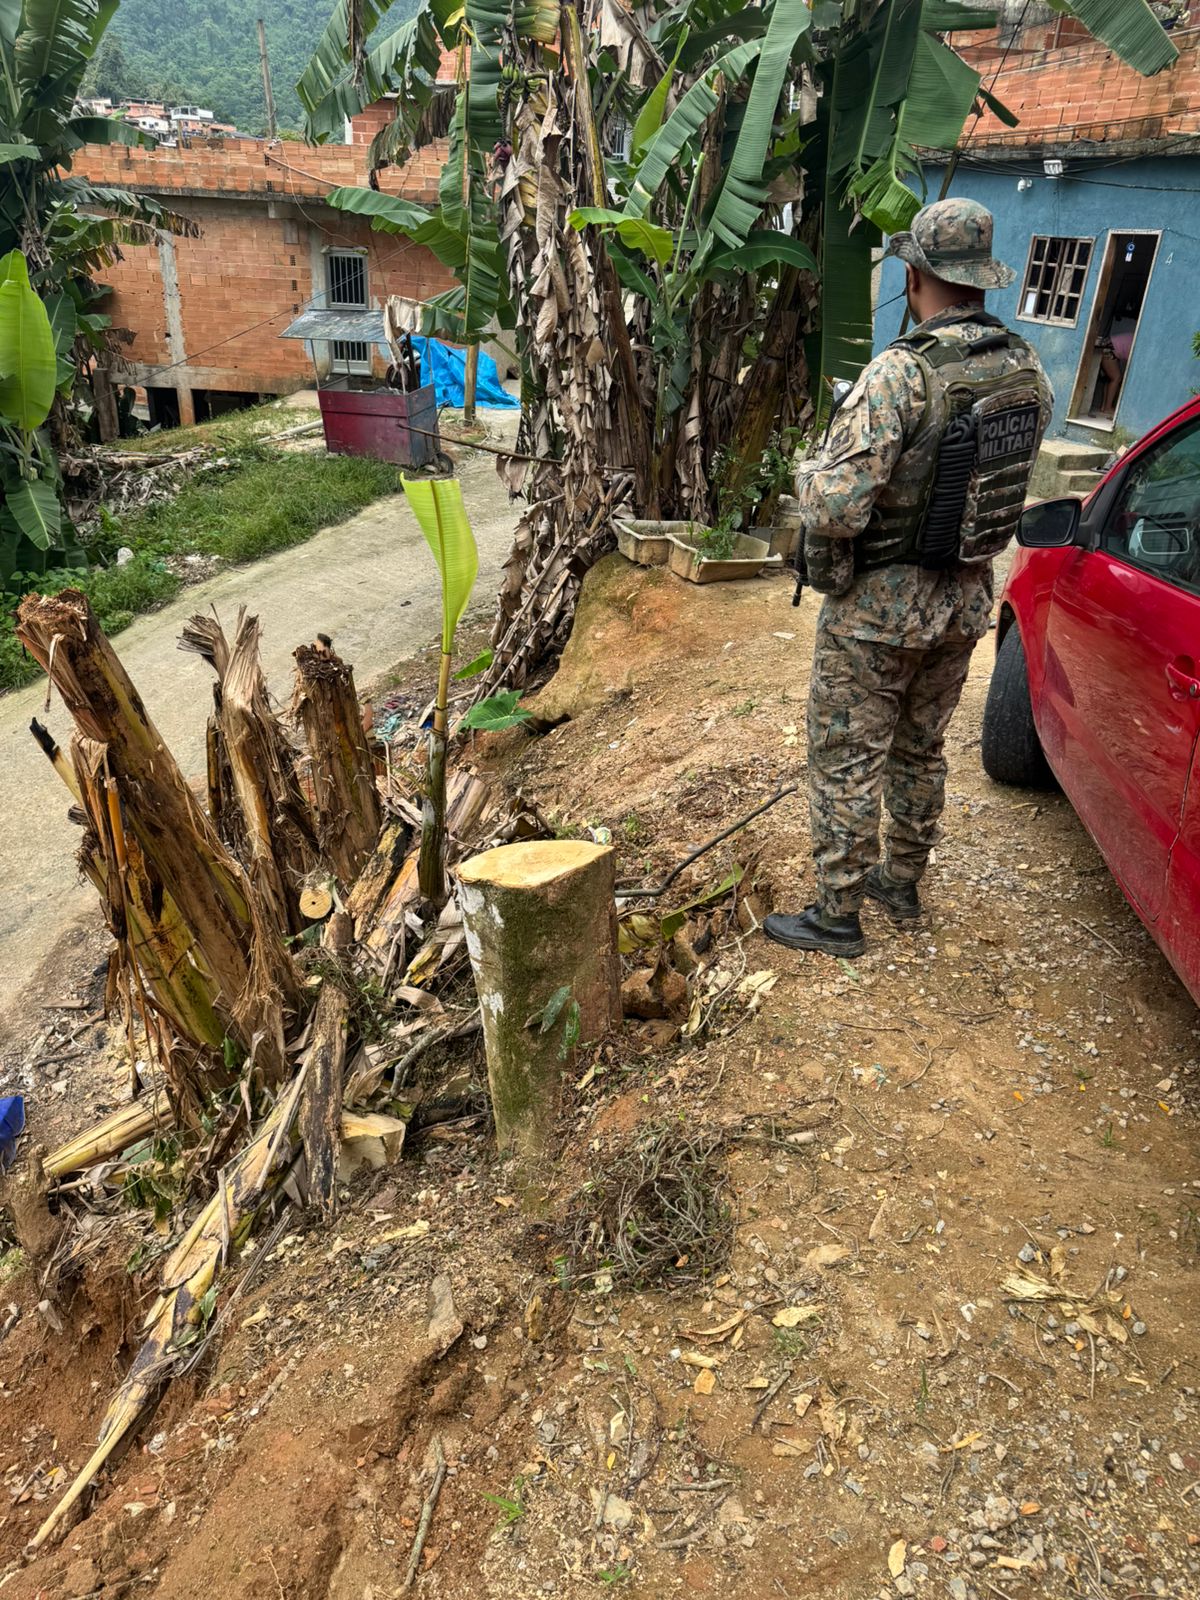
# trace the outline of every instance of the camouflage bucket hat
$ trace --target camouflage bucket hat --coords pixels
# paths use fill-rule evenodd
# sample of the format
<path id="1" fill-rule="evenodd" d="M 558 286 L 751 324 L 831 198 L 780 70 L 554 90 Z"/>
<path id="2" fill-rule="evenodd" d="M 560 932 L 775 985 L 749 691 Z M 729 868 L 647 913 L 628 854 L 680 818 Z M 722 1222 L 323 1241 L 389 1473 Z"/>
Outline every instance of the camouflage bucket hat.
<path id="1" fill-rule="evenodd" d="M 911 230 L 891 235 L 885 255 L 896 257 L 946 282 L 988 289 L 1005 288 L 1014 281 L 1015 274 L 1011 268 L 992 257 L 993 215 L 978 202 L 964 198 L 949 198 L 927 205 L 914 216 Z"/>

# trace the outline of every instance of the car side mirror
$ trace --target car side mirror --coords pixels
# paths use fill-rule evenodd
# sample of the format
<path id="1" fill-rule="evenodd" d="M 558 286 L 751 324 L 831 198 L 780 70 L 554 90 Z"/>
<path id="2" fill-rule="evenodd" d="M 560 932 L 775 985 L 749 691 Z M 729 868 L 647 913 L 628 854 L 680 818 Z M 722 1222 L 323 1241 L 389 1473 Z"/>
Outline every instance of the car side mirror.
<path id="1" fill-rule="evenodd" d="M 1070 546 L 1075 542 L 1081 516 L 1081 501 L 1074 497 L 1043 502 L 1028 508 L 1021 516 L 1017 534 L 1018 543 L 1023 547 L 1038 549 L 1060 548 Z"/>

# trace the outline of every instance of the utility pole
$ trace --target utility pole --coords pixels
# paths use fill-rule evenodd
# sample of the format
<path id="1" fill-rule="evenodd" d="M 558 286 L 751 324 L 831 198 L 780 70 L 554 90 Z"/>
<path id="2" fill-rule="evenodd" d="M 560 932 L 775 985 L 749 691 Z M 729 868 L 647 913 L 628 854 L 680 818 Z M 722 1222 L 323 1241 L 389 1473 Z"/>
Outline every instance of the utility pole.
<path id="1" fill-rule="evenodd" d="M 266 40 L 264 20 L 260 18 L 257 22 L 257 30 L 266 109 L 267 138 L 273 141 L 276 137 L 276 118 Z"/>

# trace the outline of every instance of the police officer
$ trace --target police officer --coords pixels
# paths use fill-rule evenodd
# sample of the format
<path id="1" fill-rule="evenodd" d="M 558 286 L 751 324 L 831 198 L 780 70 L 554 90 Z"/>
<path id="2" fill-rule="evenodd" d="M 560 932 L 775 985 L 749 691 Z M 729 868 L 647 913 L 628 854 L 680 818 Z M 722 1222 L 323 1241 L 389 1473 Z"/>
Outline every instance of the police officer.
<path id="1" fill-rule="evenodd" d="M 911 231 L 892 236 L 887 252 L 905 262 L 907 302 L 917 327 L 872 360 L 838 412 L 821 452 L 797 477 L 808 581 L 825 594 L 817 629 L 808 712 L 808 778 L 818 899 L 800 914 L 773 914 L 764 921 L 768 937 L 792 948 L 855 956 L 865 948 L 859 915 L 864 896 L 875 898 L 898 921 L 920 916 L 918 886 L 937 836 L 945 788 L 944 734 L 965 684 L 971 652 L 987 630 L 993 599 L 992 560 L 1014 535 L 1033 466 L 1053 405 L 1053 392 L 1034 349 L 984 309 L 984 290 L 1010 285 L 1015 274 L 992 256 L 993 216 L 978 202 L 954 197 L 928 205 L 915 216 Z M 889 813 L 880 862 L 880 798 Z"/>

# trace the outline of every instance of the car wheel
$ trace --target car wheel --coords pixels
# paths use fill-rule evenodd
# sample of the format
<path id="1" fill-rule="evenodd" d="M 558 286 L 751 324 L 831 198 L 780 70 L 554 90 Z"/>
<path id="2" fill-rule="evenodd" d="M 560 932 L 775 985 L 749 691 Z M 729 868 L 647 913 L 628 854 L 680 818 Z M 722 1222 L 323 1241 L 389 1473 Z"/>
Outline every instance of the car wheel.
<path id="1" fill-rule="evenodd" d="M 1042 749 L 1033 718 L 1024 649 L 1018 628 L 1013 623 L 1000 645 L 984 711 L 981 748 L 983 767 L 988 776 L 996 782 L 1013 786 L 1044 789 L 1055 787 L 1055 780 Z"/>

